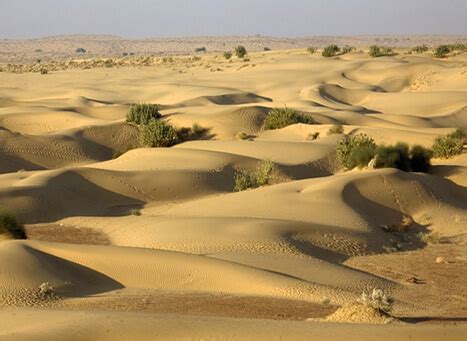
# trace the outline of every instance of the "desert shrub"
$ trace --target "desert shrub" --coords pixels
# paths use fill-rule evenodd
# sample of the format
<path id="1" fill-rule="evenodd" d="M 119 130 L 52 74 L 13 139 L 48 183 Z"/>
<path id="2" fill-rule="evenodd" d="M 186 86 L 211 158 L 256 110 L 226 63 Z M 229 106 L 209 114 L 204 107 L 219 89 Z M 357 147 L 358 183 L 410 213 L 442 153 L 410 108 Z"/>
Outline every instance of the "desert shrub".
<path id="1" fill-rule="evenodd" d="M 141 130 L 140 141 L 143 146 L 148 147 L 169 147 L 176 144 L 179 140 L 179 136 L 175 128 L 166 122 L 158 120 L 152 120 L 147 124 L 143 125 Z"/>
<path id="2" fill-rule="evenodd" d="M 76 51 L 76 53 L 86 53 L 87 52 L 86 49 L 82 48 L 77 48 Z"/>
<path id="3" fill-rule="evenodd" d="M 389 47 L 381 47 L 376 45 L 372 45 L 369 49 L 369 54 L 371 57 L 375 57 L 388 56 L 394 55 L 393 49 Z"/>
<path id="4" fill-rule="evenodd" d="M 368 165 L 375 155 L 376 145 L 372 138 L 365 134 L 357 134 L 349 136 L 347 135 L 340 140 L 336 148 L 337 156 L 340 163 L 345 169 L 352 169 L 356 167 L 363 167 Z"/>
<path id="5" fill-rule="evenodd" d="M 350 53 L 356 50 L 355 49 L 353 46 L 345 45 L 342 49 L 342 53 L 345 54 Z"/>
<path id="6" fill-rule="evenodd" d="M 270 160 L 265 160 L 258 163 L 257 167 L 253 171 L 247 170 L 243 170 L 237 171 L 234 177 L 234 187 L 235 191 L 244 191 L 242 190 L 257 188 L 268 184 L 275 169 L 274 165 Z"/>
<path id="7" fill-rule="evenodd" d="M 196 123 L 194 123 L 191 128 L 181 128 L 177 130 L 178 140 L 181 141 L 200 139 L 204 138 L 206 136 L 210 129 L 203 127 Z"/>
<path id="8" fill-rule="evenodd" d="M 438 136 L 435 140 L 433 146 L 432 145 L 433 156 L 437 158 L 443 158 L 447 159 L 453 156 L 461 154 L 463 150 L 463 138 L 457 138 L 456 135 L 449 134 L 444 136 Z"/>
<path id="9" fill-rule="evenodd" d="M 310 47 L 306 50 L 311 54 L 312 54 L 316 53 L 317 49 L 314 47 Z"/>
<path id="10" fill-rule="evenodd" d="M 237 46 L 235 49 L 235 55 L 239 58 L 243 58 L 247 55 L 247 51 L 245 47 L 243 46 Z"/>
<path id="11" fill-rule="evenodd" d="M 344 129 L 343 125 L 334 125 L 328 130 L 327 135 L 342 134 L 344 133 Z"/>
<path id="12" fill-rule="evenodd" d="M 49 74 L 48 73 L 48 69 L 44 68 L 43 66 L 40 70 L 40 74 L 43 75 Z"/>
<path id="13" fill-rule="evenodd" d="M 206 47 L 198 47 L 200 48 L 195 48 L 195 52 L 198 53 L 205 52 L 207 51 Z"/>
<path id="14" fill-rule="evenodd" d="M 319 138 L 320 133 L 319 132 L 316 132 L 308 134 L 306 138 L 304 139 L 307 141 L 311 140 L 315 140 Z"/>
<path id="15" fill-rule="evenodd" d="M 136 208 L 133 208 L 129 210 L 129 214 L 135 216 L 140 216 L 141 214 L 141 213 L 140 209 Z"/>
<path id="16" fill-rule="evenodd" d="M 263 51 L 268 52 L 266 51 L 271 51 L 271 48 L 267 47 L 265 47 L 264 46 Z"/>
<path id="17" fill-rule="evenodd" d="M 326 47 L 325 47 L 322 53 L 322 56 L 325 57 L 332 57 L 336 55 L 336 54 L 340 52 L 340 48 L 336 45 L 330 45 Z"/>
<path id="18" fill-rule="evenodd" d="M 452 133 L 448 134 L 448 136 L 456 139 L 460 139 L 460 140 L 464 141 L 466 137 L 466 132 L 464 128 L 458 128 Z"/>
<path id="19" fill-rule="evenodd" d="M 357 302 L 363 305 L 368 306 L 386 313 L 390 312 L 393 306 L 394 301 L 392 297 L 388 294 L 384 293 L 383 289 L 374 288 L 371 293 L 363 292 Z"/>
<path id="20" fill-rule="evenodd" d="M 264 128 L 268 130 L 279 129 L 286 127 L 286 126 L 298 123 L 311 124 L 316 124 L 315 120 L 311 117 L 300 114 L 296 110 L 287 108 L 276 108 L 269 111 L 264 123 Z"/>
<path id="21" fill-rule="evenodd" d="M 444 58 L 451 52 L 449 46 L 445 45 L 441 45 L 437 47 L 436 48 L 434 52 L 434 56 L 437 58 Z"/>
<path id="22" fill-rule="evenodd" d="M 423 147 L 419 145 L 416 145 L 411 148 L 410 153 L 410 165 L 411 171 L 415 172 L 419 172 L 428 173 L 431 167 L 431 163 L 432 151 Z"/>
<path id="23" fill-rule="evenodd" d="M 420 54 L 428 51 L 428 47 L 425 45 L 418 45 L 420 46 L 416 46 L 411 49 L 411 52 L 414 53 Z"/>
<path id="24" fill-rule="evenodd" d="M 159 106 L 155 104 L 139 103 L 141 104 L 131 104 L 128 111 L 126 121 L 134 123 L 139 125 L 142 124 L 148 124 L 151 120 L 156 120 L 162 116 L 159 112 Z"/>
<path id="25" fill-rule="evenodd" d="M 22 239 L 26 237 L 24 229 L 22 225 L 18 220 L 14 214 L 8 211 L 4 210 L 0 210 L 0 235 L 5 235 L 11 238 Z"/>
<path id="26" fill-rule="evenodd" d="M 375 168 L 396 168 L 405 171 L 410 171 L 410 163 L 409 148 L 407 144 L 403 143 L 398 143 L 393 146 L 377 146 L 375 154 L 376 158 Z"/>
<path id="27" fill-rule="evenodd" d="M 224 57 L 224 58 L 228 60 L 231 59 L 232 55 L 232 53 L 228 51 L 226 51 L 226 53 L 225 51 L 223 55 Z"/>

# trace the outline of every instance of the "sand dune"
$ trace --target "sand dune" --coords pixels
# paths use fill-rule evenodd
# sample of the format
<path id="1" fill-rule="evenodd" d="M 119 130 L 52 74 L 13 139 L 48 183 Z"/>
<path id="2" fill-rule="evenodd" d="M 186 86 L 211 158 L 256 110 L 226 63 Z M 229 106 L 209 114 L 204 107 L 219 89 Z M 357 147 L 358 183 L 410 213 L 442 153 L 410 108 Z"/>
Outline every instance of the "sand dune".
<path id="1" fill-rule="evenodd" d="M 77 61 L 69 70 L 53 70 L 47 74 L 0 72 L 0 206 L 12 210 L 25 225 L 28 240 L 9 240 L 3 236 L 0 245 L 0 306 L 0 338 L 46 339 L 53 338 L 91 339 L 246 338 L 254 334 L 260 339 L 305 339 L 340 335 L 371 340 L 376 338 L 461 339 L 465 334 L 465 266 L 467 182 L 465 153 L 448 160 L 433 159 L 432 174 L 410 173 L 392 169 L 342 171 L 338 164 L 335 148 L 342 135 L 327 133 L 334 124 L 343 124 L 345 134 L 366 133 L 379 144 L 407 143 L 430 147 L 436 137 L 467 126 L 466 54 L 439 60 L 428 54 L 408 55 L 401 49 L 395 57 L 371 58 L 360 51 L 328 59 L 300 50 L 249 53 L 249 60 L 234 58 L 230 61 L 209 53 L 200 58 L 174 57 L 169 63 L 152 56 L 154 64 L 83 69 Z M 141 148 L 138 127 L 124 122 L 129 105 L 138 102 L 159 103 L 162 119 L 179 128 L 198 124 L 209 131 L 202 139 L 186 141 L 169 148 Z M 363 311 L 349 318 L 349 310 L 362 292 L 379 287 L 396 298 L 392 313 L 398 322 L 387 326 L 371 326 L 382 320 Z M 272 161 L 281 177 L 270 186 L 235 193 L 234 176 L 240 170 L 253 170 L 262 160 Z M 271 107 L 291 107 L 316 120 L 317 124 L 294 124 L 278 130 L 264 130 L 264 121 Z M 340 322 L 368 322 L 360 329 Z M 53 287 L 42 294 L 39 288 L 44 282 Z"/>

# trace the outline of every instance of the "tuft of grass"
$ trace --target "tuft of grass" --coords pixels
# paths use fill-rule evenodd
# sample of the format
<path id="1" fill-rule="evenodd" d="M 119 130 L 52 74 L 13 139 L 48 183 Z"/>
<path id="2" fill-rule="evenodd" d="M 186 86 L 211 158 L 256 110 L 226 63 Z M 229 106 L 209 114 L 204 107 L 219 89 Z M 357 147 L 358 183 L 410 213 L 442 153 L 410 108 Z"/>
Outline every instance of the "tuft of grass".
<path id="1" fill-rule="evenodd" d="M 240 45 L 236 47 L 234 53 L 235 51 L 235 55 L 239 58 L 243 58 L 247 55 L 247 51 L 245 47 Z"/>
<path id="2" fill-rule="evenodd" d="M 318 50 L 314 47 L 311 47 L 307 48 L 307 51 L 311 54 L 315 54 L 317 51 Z"/>
<path id="3" fill-rule="evenodd" d="M 327 135 L 343 134 L 344 133 L 344 129 L 343 125 L 339 125 L 341 124 L 337 125 L 334 125 L 328 130 Z"/>
<path id="4" fill-rule="evenodd" d="M 432 147 L 433 156 L 437 158 L 442 158 L 446 159 L 454 156 L 462 154 L 465 137 L 465 130 L 462 128 L 458 128 L 452 133 L 448 134 L 444 136 L 437 136 Z"/>
<path id="5" fill-rule="evenodd" d="M 226 60 L 232 59 L 231 58 L 232 56 L 232 52 L 229 51 L 225 51 L 223 55 Z"/>
<path id="6" fill-rule="evenodd" d="M 299 123 L 310 124 L 316 124 L 315 120 L 311 116 L 306 116 L 297 112 L 296 110 L 287 108 L 275 108 L 268 112 L 268 114 L 264 122 L 264 129 L 269 130 L 280 129 L 290 125 Z"/>
<path id="7" fill-rule="evenodd" d="M 320 134 L 319 132 L 316 132 L 308 134 L 306 138 L 305 137 L 305 141 L 314 140 L 318 139 Z"/>
<path id="8" fill-rule="evenodd" d="M 240 170 L 235 173 L 234 180 L 234 190 L 238 192 L 248 189 L 252 189 L 268 185 L 275 170 L 275 166 L 273 162 L 269 160 L 264 160 L 259 162 L 256 168 L 252 171 L 248 170 Z"/>
<path id="9" fill-rule="evenodd" d="M 135 216 L 141 216 L 141 210 L 137 208 L 133 208 L 129 210 L 129 214 Z"/>
<path id="10" fill-rule="evenodd" d="M 340 48 L 336 45 L 333 44 L 333 45 L 326 46 L 323 51 L 322 54 L 323 57 L 332 57 L 336 55 L 340 52 Z"/>
<path id="11" fill-rule="evenodd" d="M 24 228 L 17 218 L 14 214 L 6 210 L 0 210 L 0 234 L 10 238 L 21 239 L 27 238 L 25 233 Z"/>
<path id="12" fill-rule="evenodd" d="M 358 166 L 360 168 L 367 166 L 369 162 L 373 159 L 377 146 L 372 138 L 365 134 L 350 135 L 352 136 L 347 135 L 342 138 L 339 142 L 336 148 L 337 156 L 340 163 L 345 169 L 352 169 Z"/>
<path id="13" fill-rule="evenodd" d="M 129 110 L 127 114 L 126 121 L 140 125 L 147 125 L 150 121 L 160 119 L 161 115 L 159 111 L 159 106 L 156 104 L 142 103 L 137 104 L 130 104 Z"/>
<path id="14" fill-rule="evenodd" d="M 179 135 L 177 131 L 173 126 L 168 123 L 164 121 L 156 120 L 152 120 L 147 124 L 143 125 L 141 130 L 140 141 L 143 146 L 148 147 L 169 147 L 174 145 L 179 142 Z"/>
<path id="15" fill-rule="evenodd" d="M 43 75 L 49 74 L 48 73 L 48 69 L 44 68 L 43 66 L 40 70 L 40 74 Z"/>
<path id="16" fill-rule="evenodd" d="M 444 58 L 448 56 L 448 55 L 451 51 L 449 47 L 450 46 L 445 45 L 441 45 L 437 47 L 436 47 L 434 51 L 434 56 L 437 58 Z"/>
<path id="17" fill-rule="evenodd" d="M 371 292 L 365 292 L 365 290 L 357 301 L 357 302 L 363 305 L 371 307 L 382 312 L 389 313 L 392 309 L 394 301 L 392 297 L 388 294 L 386 294 L 383 290 L 378 288 L 374 288 Z"/>
<path id="18" fill-rule="evenodd" d="M 342 49 L 342 53 L 345 54 L 350 53 L 356 50 L 355 47 L 347 45 L 345 45 Z"/>

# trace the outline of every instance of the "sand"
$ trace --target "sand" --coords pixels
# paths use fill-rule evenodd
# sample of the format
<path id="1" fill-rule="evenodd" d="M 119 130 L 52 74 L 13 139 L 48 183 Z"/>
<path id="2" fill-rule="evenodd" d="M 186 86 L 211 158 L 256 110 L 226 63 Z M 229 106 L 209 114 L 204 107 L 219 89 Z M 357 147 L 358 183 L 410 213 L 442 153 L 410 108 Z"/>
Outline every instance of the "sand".
<path id="1" fill-rule="evenodd" d="M 0 240 L 0 339 L 247 339 L 386 339 L 461 340 L 467 332 L 466 240 L 467 204 L 466 153 L 448 160 L 434 159 L 432 174 L 408 173 L 393 169 L 341 171 L 336 160 L 335 147 L 342 135 L 326 135 L 331 125 L 344 122 L 344 133 L 361 132 L 372 136 L 377 143 L 390 144 L 400 141 L 429 147 L 437 136 L 467 125 L 467 54 L 461 54 L 445 59 L 434 59 L 431 54 L 407 55 L 402 48 L 396 57 L 371 58 L 359 52 L 328 59 L 301 49 L 250 53 L 248 62 L 235 58 L 230 62 L 218 54 L 204 54 L 199 61 L 177 56 L 170 64 L 155 60 L 154 66 L 78 67 L 41 74 L 0 72 L 0 206 L 12 210 L 25 225 L 28 240 Z M 197 123 L 209 129 L 208 138 L 184 142 L 170 148 L 138 148 L 138 128 L 124 122 L 130 102 L 161 103 L 163 119 L 181 128 Z M 281 176 L 278 184 L 235 193 L 234 176 L 237 169 L 254 169 L 260 160 L 274 161 Z M 298 124 L 267 132 L 261 127 L 269 109 L 288 106 L 314 118 L 319 124 Z M 396 299 L 390 316 L 355 305 L 362 292 L 379 287 Z M 410 224 L 404 233 L 388 233 L 384 227 L 401 225 L 410 216 Z M 440 243 L 427 245 L 418 235 L 432 231 Z M 315 131 L 321 133 L 317 140 L 308 139 Z M 241 140 L 238 133 L 250 135 L 251 139 Z M 49 290 L 38 289 L 44 282 Z M 398 323 L 383 324 L 389 319 Z"/>

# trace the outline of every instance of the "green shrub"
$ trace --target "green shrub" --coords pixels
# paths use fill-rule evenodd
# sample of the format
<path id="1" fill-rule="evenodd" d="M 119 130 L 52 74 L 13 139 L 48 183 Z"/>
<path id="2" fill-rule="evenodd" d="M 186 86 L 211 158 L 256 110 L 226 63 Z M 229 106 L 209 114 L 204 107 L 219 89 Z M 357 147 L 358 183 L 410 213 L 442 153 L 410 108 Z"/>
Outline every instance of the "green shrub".
<path id="1" fill-rule="evenodd" d="M 345 135 L 339 142 L 336 149 L 338 160 L 342 166 L 346 169 L 352 169 L 356 167 L 363 167 L 368 165 L 375 155 L 376 145 L 372 138 L 365 134 L 357 134 L 351 136 Z"/>
<path id="2" fill-rule="evenodd" d="M 325 47 L 322 53 L 322 56 L 325 57 L 332 57 L 336 55 L 336 54 L 340 52 L 340 48 L 336 45 L 330 45 L 326 47 Z"/>
<path id="3" fill-rule="evenodd" d="M 394 52 L 392 48 L 388 47 L 381 47 L 376 45 L 372 45 L 369 49 L 369 54 L 371 57 L 375 57 L 388 56 L 394 55 Z"/>
<path id="4" fill-rule="evenodd" d="M 310 47 L 306 50 L 311 54 L 312 54 L 316 53 L 317 49 L 314 47 Z"/>
<path id="5" fill-rule="evenodd" d="M 311 117 L 306 116 L 299 113 L 295 110 L 287 108 L 276 108 L 269 111 L 264 123 L 264 128 L 268 130 L 279 129 L 286 127 L 286 126 L 298 123 L 311 124 L 316 124 L 315 120 Z"/>
<path id="6" fill-rule="evenodd" d="M 143 125 L 140 137 L 140 141 L 143 146 L 148 147 L 169 147 L 176 144 L 179 140 L 179 136 L 175 128 L 174 129 L 171 125 L 164 121 L 156 120 L 152 120 L 147 124 Z"/>
<path id="7" fill-rule="evenodd" d="M 126 121 L 134 123 L 139 125 L 142 124 L 148 124 L 151 120 L 156 120 L 161 117 L 159 110 L 159 106 L 155 104 L 150 104 L 142 103 L 140 104 L 131 104 L 128 111 Z"/>
<path id="8" fill-rule="evenodd" d="M 458 128 L 452 133 L 448 134 L 448 136 L 456 139 L 460 139 L 460 140 L 464 141 L 466 137 L 466 132 L 464 128 Z"/>
<path id="9" fill-rule="evenodd" d="M 0 210 L 0 235 L 5 235 L 11 238 L 22 239 L 27 238 L 23 227 L 18 220 L 14 214 L 8 211 Z"/>
<path id="10" fill-rule="evenodd" d="M 181 141 L 192 140 L 201 139 L 205 137 L 209 131 L 210 129 L 203 127 L 196 123 L 194 123 L 191 128 L 181 128 L 177 130 L 178 140 Z"/>
<path id="11" fill-rule="evenodd" d="M 344 129 L 343 125 L 334 125 L 328 130 L 327 135 L 342 134 L 344 133 Z"/>
<path id="12" fill-rule="evenodd" d="M 415 172 L 419 172 L 428 173 L 431 167 L 431 163 L 432 151 L 423 147 L 419 145 L 416 145 L 411 148 L 410 155 L 410 165 L 411 171 Z"/>
<path id="13" fill-rule="evenodd" d="M 441 45 L 437 47 L 434 52 L 434 56 L 437 58 L 444 58 L 451 52 L 449 46 L 445 45 Z"/>
<path id="14" fill-rule="evenodd" d="M 226 51 L 226 53 L 225 51 L 223 55 L 224 57 L 224 58 L 228 60 L 231 59 L 232 55 L 232 52 Z"/>
<path id="15" fill-rule="evenodd" d="M 432 147 L 433 152 L 433 156 L 437 158 L 442 158 L 446 159 L 462 153 L 463 149 L 463 139 L 457 138 L 453 134 L 449 134 L 445 136 L 439 136 L 436 138 Z"/>
<path id="16" fill-rule="evenodd" d="M 428 47 L 425 45 L 418 45 L 420 46 L 416 46 L 411 49 L 411 52 L 414 53 L 420 54 L 428 51 Z"/>
<path id="17" fill-rule="evenodd" d="M 342 49 L 342 53 L 345 54 L 350 53 L 356 50 L 355 49 L 353 46 L 345 45 Z"/>
<path id="18" fill-rule="evenodd" d="M 272 175 L 275 170 L 274 164 L 269 160 L 265 160 L 258 163 L 257 167 L 253 171 L 245 170 L 241 170 L 236 172 L 234 179 L 235 183 L 234 187 L 235 191 L 244 191 L 242 190 L 257 188 L 269 184 Z"/>
<path id="19" fill-rule="evenodd" d="M 239 58 L 244 58 L 247 54 L 247 52 L 244 46 L 237 46 L 235 49 L 235 55 Z"/>
<path id="20" fill-rule="evenodd" d="M 376 159 L 375 168 L 396 168 L 405 171 L 410 171 L 410 165 L 409 148 L 407 144 L 403 143 L 398 143 L 393 146 L 378 146 L 376 149 Z"/>

